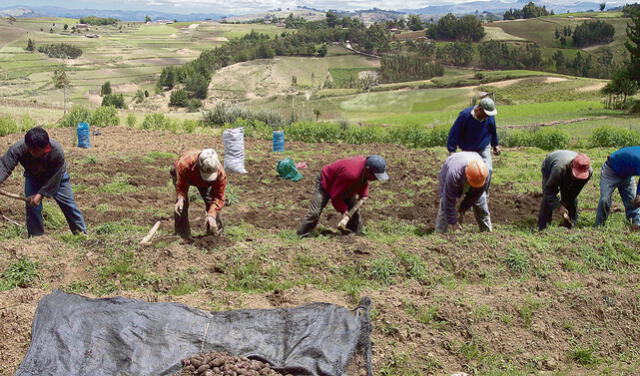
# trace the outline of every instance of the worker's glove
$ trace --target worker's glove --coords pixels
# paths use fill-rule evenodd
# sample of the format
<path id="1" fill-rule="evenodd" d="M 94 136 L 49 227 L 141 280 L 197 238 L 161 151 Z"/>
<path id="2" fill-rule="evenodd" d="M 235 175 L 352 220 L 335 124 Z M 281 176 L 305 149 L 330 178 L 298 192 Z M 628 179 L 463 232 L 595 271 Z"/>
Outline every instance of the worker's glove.
<path id="1" fill-rule="evenodd" d="M 212 234 L 217 235 L 218 233 L 218 228 L 217 224 L 216 217 L 211 215 L 207 215 L 205 218 L 205 225 L 207 230 L 207 234 Z"/>
<path id="2" fill-rule="evenodd" d="M 182 197 L 178 197 L 174 210 L 175 214 L 180 215 L 178 216 L 182 215 L 182 214 L 184 207 L 184 198 Z"/>

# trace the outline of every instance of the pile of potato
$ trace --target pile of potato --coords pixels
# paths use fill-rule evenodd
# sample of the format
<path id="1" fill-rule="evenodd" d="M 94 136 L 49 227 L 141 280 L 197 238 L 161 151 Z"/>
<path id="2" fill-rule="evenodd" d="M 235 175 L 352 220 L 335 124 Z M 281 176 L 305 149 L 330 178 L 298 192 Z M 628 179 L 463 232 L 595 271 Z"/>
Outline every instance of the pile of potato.
<path id="1" fill-rule="evenodd" d="M 217 352 L 210 352 L 196 355 L 182 360 L 183 368 L 179 376 L 282 376 L 282 374 L 271 369 L 268 363 L 229 355 L 229 354 Z M 285 376 L 294 376 L 288 374 Z"/>

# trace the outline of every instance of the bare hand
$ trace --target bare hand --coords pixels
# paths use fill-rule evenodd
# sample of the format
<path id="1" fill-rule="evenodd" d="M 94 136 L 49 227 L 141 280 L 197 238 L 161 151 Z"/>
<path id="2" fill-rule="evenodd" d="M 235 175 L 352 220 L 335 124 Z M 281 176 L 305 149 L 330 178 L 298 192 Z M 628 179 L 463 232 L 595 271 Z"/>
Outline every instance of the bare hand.
<path id="1" fill-rule="evenodd" d="M 463 229 L 462 224 L 459 222 L 457 223 L 452 227 L 454 227 L 454 231 L 462 231 Z"/>
<path id="2" fill-rule="evenodd" d="M 494 147 L 493 148 L 493 154 L 497 156 L 501 154 L 501 150 L 500 146 L 496 146 Z"/>
<path id="3" fill-rule="evenodd" d="M 640 194 L 636 196 L 633 202 L 636 208 L 640 207 Z"/>
<path id="4" fill-rule="evenodd" d="M 211 215 L 207 215 L 205 218 L 205 225 L 207 229 L 207 233 L 210 234 L 216 234 L 217 236 L 218 230 L 217 222 L 215 217 Z"/>
<path id="5" fill-rule="evenodd" d="M 37 206 L 40 204 L 43 197 L 41 194 L 38 193 L 28 197 L 29 199 L 29 204 L 32 206 Z"/>
<path id="6" fill-rule="evenodd" d="M 182 215 L 182 213 L 184 206 L 184 198 L 182 197 L 178 197 L 174 210 L 175 214 L 180 215 L 178 216 Z"/>

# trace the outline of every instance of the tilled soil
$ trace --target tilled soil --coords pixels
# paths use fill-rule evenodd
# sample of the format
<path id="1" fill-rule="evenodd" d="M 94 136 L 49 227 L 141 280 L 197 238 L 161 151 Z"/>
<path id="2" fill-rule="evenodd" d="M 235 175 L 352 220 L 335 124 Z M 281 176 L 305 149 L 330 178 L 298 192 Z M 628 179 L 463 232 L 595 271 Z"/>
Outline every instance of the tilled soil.
<path id="1" fill-rule="evenodd" d="M 143 291 L 118 290 L 114 294 L 151 301 L 176 301 L 207 310 L 214 301 L 217 309 L 289 307 L 320 300 L 349 307 L 348 297 L 341 291 L 325 291 L 312 284 L 271 292 L 249 294 L 226 290 L 217 283 L 235 262 L 223 252 L 195 252 L 184 243 L 206 250 L 235 248 L 250 255 L 256 248 L 269 249 L 268 259 L 280 262 L 282 275 L 296 274 L 293 261 L 299 251 L 303 255 L 305 244 L 277 242 L 263 237 L 294 229 L 307 210 L 315 176 L 323 165 L 344 157 L 379 153 L 387 159 L 391 180 L 384 184 L 373 182 L 370 187 L 370 199 L 361 211 L 366 222 L 386 220 L 393 224 L 412 224 L 428 233 L 434 223 L 438 205 L 437 176 L 446 153 L 409 149 L 394 145 L 350 145 L 286 142 L 296 162 L 305 161 L 309 167 L 301 171 L 305 178 L 296 183 L 280 179 L 275 172 L 276 162 L 289 154 L 271 153 L 271 142 L 247 138 L 246 143 L 246 175 L 229 175 L 228 197 L 237 196 L 237 202 L 223 208 L 223 220 L 230 233 L 225 237 L 204 236 L 204 206 L 198 193 L 189 208 L 193 237 L 188 243 L 171 241 L 156 247 L 137 247 L 138 239 L 125 239 L 138 260 L 146 260 L 148 269 L 163 277 Z M 505 256 L 501 247 L 477 247 L 456 243 L 454 234 L 430 242 L 428 237 L 417 239 L 416 244 L 401 244 L 405 251 L 421 255 L 434 279 L 456 277 L 466 282 L 453 287 L 423 285 L 413 281 L 365 292 L 374 300 L 378 314 L 374 331 L 374 364 L 378 369 L 394 359 L 399 350 L 443 361 L 440 370 L 460 370 L 466 360 L 455 351 L 461 343 L 480 338 L 487 350 L 508 353 L 517 348 L 528 362 L 550 353 L 548 369 L 556 369 L 573 345 L 567 340 L 576 336 L 577 330 L 567 329 L 562 322 L 575 322 L 577 327 L 597 327 L 602 316 L 613 331 L 609 336 L 600 332 L 602 354 L 615 354 L 614 345 L 630 348 L 637 331 L 635 291 L 615 287 L 616 276 L 604 271 L 585 275 L 579 294 L 534 279 L 484 286 L 488 273 L 502 273 L 495 264 Z M 92 137 L 93 148 L 85 150 L 72 147 L 72 129 L 54 129 L 50 132 L 64 147 L 77 201 L 85 216 L 90 233 L 105 223 L 127 221 L 149 229 L 158 219 L 163 223 L 156 240 L 172 239 L 174 194 L 168 171 L 174 158 L 149 158 L 151 152 L 175 152 L 212 147 L 222 154 L 223 149 L 220 137 L 174 134 L 115 127 L 102 129 L 102 136 Z M 62 244 L 58 235 L 67 231 L 61 230 L 39 239 L 16 239 L 2 243 L 4 259 L 0 261 L 0 270 L 23 256 L 42 263 L 36 288 L 14 289 L 0 293 L 0 334 L 0 375 L 13 375 L 28 347 L 31 322 L 39 299 L 52 289 L 87 280 L 103 267 L 109 244 L 101 237 L 90 238 L 79 250 Z M 366 263 L 389 252 L 382 245 L 373 243 L 368 237 L 335 236 L 313 240 L 318 247 L 316 257 L 327 255 L 321 264 L 311 266 L 319 278 L 342 267 Z M 507 224 L 533 228 L 541 195 L 509 193 L 509 185 L 492 185 L 489 203 L 495 228 Z M 178 296 L 167 294 L 174 285 L 169 278 L 197 264 L 205 279 L 195 293 Z M 522 326 L 517 308 L 529 294 L 548 302 L 538 310 L 530 327 Z M 23 224 L 25 204 L 0 197 L 0 214 Z M 428 323 L 419 323 L 407 313 L 411 300 L 422 306 L 437 305 L 440 309 Z M 518 325 L 471 315 L 478 305 L 488 305 Z M 1 188 L 13 192 L 22 192 L 23 182 L 20 166 Z M 133 192 L 110 193 L 104 188 L 118 176 L 125 178 Z M 328 205 L 319 226 L 332 229 L 340 216 Z M 0 151 L 17 141 L 18 135 L 0 137 Z M 617 297 L 615 307 L 602 307 L 603 295 Z M 497 244 L 509 244 L 508 234 L 491 234 Z M 532 263 L 543 264 L 545 255 L 533 253 Z M 465 219 L 466 227 L 475 228 L 472 212 Z M 569 259 L 574 255 L 573 249 L 556 249 Z M 635 276 L 624 277 L 625 283 L 638 284 Z M 562 282 L 562 269 L 553 276 Z M 461 298 L 455 302 L 442 298 L 450 296 Z M 56 205 L 48 198 L 44 205 Z M 13 226 L 4 221 L 0 227 Z"/>
<path id="2" fill-rule="evenodd" d="M 388 183 L 370 183 L 370 200 L 361 212 L 365 222 L 369 219 L 411 223 L 429 230 L 433 228 L 439 204 L 437 176 L 444 158 L 427 151 L 412 150 L 396 145 L 376 145 L 348 146 L 324 143 L 317 152 L 305 159 L 309 167 L 300 171 L 306 177 L 299 182 L 286 181 L 277 176 L 275 165 L 284 155 L 270 152 L 271 143 L 247 138 L 246 143 L 246 169 L 250 172 L 244 175 L 230 174 L 228 189 L 237 192 L 239 202 L 223 209 L 225 224 L 236 225 L 244 222 L 264 230 L 295 229 L 307 210 L 308 201 L 312 196 L 315 177 L 323 166 L 340 158 L 361 154 L 379 153 L 386 158 L 391 179 Z M 222 154 L 223 148 L 219 137 L 191 135 L 168 136 L 159 132 L 142 131 L 116 127 L 102 130 L 102 135 L 92 138 L 93 149 L 71 148 L 69 130 L 57 129 L 51 131 L 53 137 L 62 142 L 67 156 L 68 169 L 72 176 L 72 185 L 86 187 L 83 191 L 76 189 L 76 198 L 90 228 L 101 223 L 129 219 L 136 224 L 150 227 L 158 220 L 163 220 L 162 231 L 172 232 L 174 194 L 168 171 L 174 159 L 160 158 L 150 161 L 144 158 L 151 152 L 156 151 L 180 153 L 187 150 L 213 147 Z M 489 204 L 494 225 L 524 223 L 539 210 L 540 194 L 517 194 L 505 192 L 504 186 L 492 185 Z M 204 204 L 197 193 L 190 209 L 190 219 L 194 236 L 204 232 Z M 137 191 L 117 194 L 95 192 L 109 183 L 117 176 L 125 176 L 127 182 Z M 18 202 L 0 208 L 2 215 L 21 221 L 23 209 Z M 340 217 L 329 205 L 324 210 L 320 225 L 333 228 Z M 310 148 L 309 143 L 287 142 L 287 150 L 306 153 Z M 5 185 L 5 189 L 15 192 L 22 192 L 22 180 L 13 178 Z M 220 243 L 218 239 L 194 239 L 196 244 L 206 247 Z M 8 136 L 0 139 L 0 147 L 7 146 L 16 138 Z M 96 156 L 97 163 L 82 162 L 88 156 Z M 473 223 L 473 213 L 468 213 L 467 224 Z"/>
<path id="3" fill-rule="evenodd" d="M 270 368 L 268 363 L 241 357 L 236 357 L 225 353 L 217 352 L 209 352 L 195 355 L 182 361 L 183 368 L 181 372 L 174 376 L 280 376 L 282 375 L 289 376 L 293 375 L 280 373 Z"/>

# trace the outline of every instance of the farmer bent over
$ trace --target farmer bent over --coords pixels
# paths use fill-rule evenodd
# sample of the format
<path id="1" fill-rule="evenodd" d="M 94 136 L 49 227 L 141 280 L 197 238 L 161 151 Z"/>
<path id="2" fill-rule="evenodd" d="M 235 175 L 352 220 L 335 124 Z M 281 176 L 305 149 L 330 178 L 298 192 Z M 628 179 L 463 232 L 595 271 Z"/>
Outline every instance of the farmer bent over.
<path id="1" fill-rule="evenodd" d="M 366 200 L 368 196 L 368 182 L 376 180 L 385 181 L 389 179 L 386 169 L 386 162 L 381 156 L 372 155 L 367 157 L 360 156 L 339 160 L 323 167 L 321 173 L 317 175 L 314 192 L 308 212 L 301 222 L 297 232 L 301 236 L 307 236 L 316 227 L 323 209 L 330 199 L 335 209 L 344 216 L 341 222 L 350 231 L 357 234 L 362 234 L 362 222 L 360 214 L 356 211 L 350 218 L 348 212 L 357 202 L 356 197 Z"/>
<path id="2" fill-rule="evenodd" d="M 14 144 L 0 159 L 0 184 L 9 177 L 19 162 L 24 168 L 25 187 L 24 192 L 30 202 L 26 204 L 26 223 L 29 237 L 44 235 L 44 223 L 42 215 L 42 201 L 43 197 L 53 198 L 57 203 L 65 217 L 70 229 L 74 234 L 87 232 L 83 216 L 76 204 L 70 182 L 70 178 L 67 172 L 64 154 L 60 144 L 56 141 L 50 139 L 47 132 L 42 127 L 34 127 L 27 132 L 23 139 Z"/>
<path id="3" fill-rule="evenodd" d="M 631 223 L 632 230 L 640 230 L 640 187 L 636 187 L 634 180 L 634 176 L 640 175 L 640 146 L 633 146 L 620 149 L 609 156 L 606 162 L 602 167 L 600 181 L 600 197 L 597 210 L 596 221 L 596 226 L 604 225 L 610 212 L 611 203 L 613 191 L 617 188 L 622 199 L 625 210 L 626 217 Z"/>
<path id="4" fill-rule="evenodd" d="M 207 233 L 217 235 L 221 232 L 223 227 L 220 212 L 225 203 L 224 198 L 227 181 L 227 177 L 223 167 L 219 160 L 216 152 L 212 149 L 205 149 L 201 151 L 190 151 L 185 153 L 176 161 L 170 170 L 177 196 L 174 213 L 175 225 L 175 233 L 184 238 L 190 238 L 190 228 L 188 216 L 189 204 L 188 191 L 190 186 L 196 186 L 205 202 L 206 211 L 205 222 Z"/>
<path id="5" fill-rule="evenodd" d="M 496 127 L 495 118 L 497 111 L 494 101 L 490 98 L 484 96 L 477 105 L 469 107 L 460 112 L 449 133 L 447 143 L 447 149 L 450 155 L 456 152 L 458 146 L 462 151 L 469 152 L 478 152 L 486 164 L 488 169 L 490 179 L 492 174 L 492 165 L 491 148 L 496 156 L 501 153 Z M 490 181 L 486 183 L 486 191 L 489 189 Z"/>
<path id="6" fill-rule="evenodd" d="M 445 233 L 449 225 L 458 230 L 462 228 L 463 217 L 467 210 L 473 206 L 474 215 L 481 231 L 492 231 L 492 227 L 487 200 L 486 187 L 490 178 L 490 174 L 486 165 L 481 156 L 474 152 L 459 152 L 452 155 L 447 158 L 439 174 L 439 184 L 440 204 L 436 220 L 435 232 Z M 456 212 L 456 200 L 464 195 L 465 196 Z"/>
<path id="7" fill-rule="evenodd" d="M 577 223 L 578 215 L 578 196 L 584 186 L 592 176 L 592 171 L 589 157 L 584 154 L 566 150 L 559 150 L 548 154 L 544 160 L 542 166 L 542 181 L 543 197 L 540 209 L 538 221 L 538 230 L 544 230 L 552 219 L 553 211 L 562 205 L 568 213 L 563 213 L 564 222 L 565 226 L 571 228 Z M 557 199 L 558 192 L 560 192 L 560 200 Z"/>

